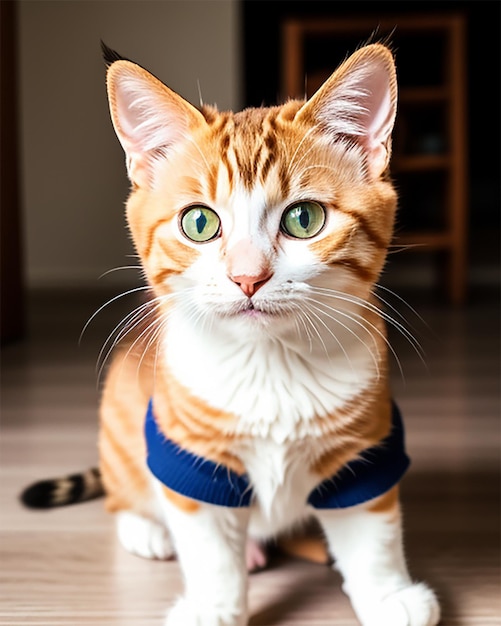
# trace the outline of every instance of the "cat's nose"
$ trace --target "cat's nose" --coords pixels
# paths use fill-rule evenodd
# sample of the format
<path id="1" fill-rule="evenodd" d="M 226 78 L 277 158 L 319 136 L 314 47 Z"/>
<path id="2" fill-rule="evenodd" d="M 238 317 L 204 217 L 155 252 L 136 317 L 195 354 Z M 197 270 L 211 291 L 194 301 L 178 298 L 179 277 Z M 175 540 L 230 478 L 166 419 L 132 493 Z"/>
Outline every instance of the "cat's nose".
<path id="1" fill-rule="evenodd" d="M 234 283 L 238 285 L 245 295 L 250 298 L 270 279 L 272 274 L 269 269 L 264 269 L 259 275 L 255 276 L 240 275 L 234 276 L 230 276 L 230 278 Z"/>
<path id="2" fill-rule="evenodd" d="M 226 266 L 228 277 L 236 284 L 237 284 L 245 295 L 250 298 L 272 277 L 272 271 L 269 260 L 261 248 L 255 245 L 250 238 L 245 238 L 240 240 L 231 247 L 226 254 Z"/>

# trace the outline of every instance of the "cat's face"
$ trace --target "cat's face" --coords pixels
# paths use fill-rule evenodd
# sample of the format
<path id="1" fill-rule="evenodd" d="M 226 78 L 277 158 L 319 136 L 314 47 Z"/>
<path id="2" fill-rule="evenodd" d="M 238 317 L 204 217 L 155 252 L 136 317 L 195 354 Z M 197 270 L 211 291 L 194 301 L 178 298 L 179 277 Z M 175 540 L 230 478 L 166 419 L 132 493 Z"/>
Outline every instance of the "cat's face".
<path id="1" fill-rule="evenodd" d="M 218 318 L 253 325 L 282 325 L 306 306 L 312 316 L 328 290 L 366 299 L 381 270 L 392 231 L 396 196 L 390 183 L 383 179 L 389 157 L 390 136 L 395 112 L 396 89 L 392 56 L 383 46 L 370 46 L 353 55 L 307 103 L 292 101 L 281 107 L 246 110 L 240 113 L 220 113 L 208 107 L 197 110 L 142 69 L 127 61 L 113 62 L 107 75 L 114 126 L 127 154 L 128 172 L 134 187 L 128 203 L 128 221 L 150 284 L 158 295 L 173 294 L 172 301 L 195 319 Z"/>

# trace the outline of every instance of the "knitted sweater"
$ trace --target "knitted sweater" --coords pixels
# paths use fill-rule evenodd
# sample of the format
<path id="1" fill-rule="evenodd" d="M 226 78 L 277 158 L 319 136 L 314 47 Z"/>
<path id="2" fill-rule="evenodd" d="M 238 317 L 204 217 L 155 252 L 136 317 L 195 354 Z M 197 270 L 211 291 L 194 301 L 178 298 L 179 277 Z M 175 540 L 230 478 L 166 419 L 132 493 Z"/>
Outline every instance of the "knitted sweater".
<path id="1" fill-rule="evenodd" d="M 246 475 L 241 475 L 184 449 L 164 436 L 158 429 L 153 410 L 153 404 L 150 400 L 146 416 L 145 431 L 147 450 L 147 464 L 152 474 L 173 491 L 193 499 L 227 507 L 245 507 L 251 504 L 254 496 L 252 485 Z M 309 494 L 308 504 L 317 509 L 345 508 L 365 502 L 383 494 L 397 484 L 409 466 L 410 461 L 405 451 L 403 422 L 398 407 L 393 403 L 391 432 L 381 443 L 363 451 L 356 460 L 350 462 L 331 478 L 323 481 Z"/>

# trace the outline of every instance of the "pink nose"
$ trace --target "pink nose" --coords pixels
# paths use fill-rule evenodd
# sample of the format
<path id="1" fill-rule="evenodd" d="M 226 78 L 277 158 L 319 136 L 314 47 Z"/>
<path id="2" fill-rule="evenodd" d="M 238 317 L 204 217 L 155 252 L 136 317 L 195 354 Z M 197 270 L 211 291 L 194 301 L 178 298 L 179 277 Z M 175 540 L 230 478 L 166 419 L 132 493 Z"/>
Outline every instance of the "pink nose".
<path id="1" fill-rule="evenodd" d="M 238 285 L 245 295 L 250 298 L 271 278 L 271 271 L 267 269 L 262 271 L 259 275 L 255 276 L 240 275 L 234 276 L 230 276 L 230 278 L 234 283 Z"/>

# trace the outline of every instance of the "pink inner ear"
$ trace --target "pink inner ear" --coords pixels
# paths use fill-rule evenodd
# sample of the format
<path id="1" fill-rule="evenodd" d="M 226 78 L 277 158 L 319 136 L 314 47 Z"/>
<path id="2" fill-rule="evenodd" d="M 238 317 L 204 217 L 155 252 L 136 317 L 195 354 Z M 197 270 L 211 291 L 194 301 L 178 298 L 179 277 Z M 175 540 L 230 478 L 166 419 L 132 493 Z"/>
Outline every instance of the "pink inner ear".
<path id="1" fill-rule="evenodd" d="M 390 88 L 386 80 L 378 83 L 374 82 L 372 86 L 373 90 L 368 97 L 367 108 L 367 118 L 365 121 L 367 133 L 363 142 L 368 154 L 368 165 L 370 174 L 375 177 L 380 175 L 386 167 L 389 157 L 389 147 L 388 145 L 393 126 L 395 113 L 395 108 L 391 100 Z"/>
<path id="2" fill-rule="evenodd" d="M 367 126 L 369 141 L 375 144 L 386 143 L 392 130 L 394 113 L 394 108 L 392 105 L 389 86 L 387 80 L 371 84 L 372 89 L 370 94 L 367 99 L 368 121 Z"/>
<path id="3" fill-rule="evenodd" d="M 174 106 L 160 93 L 142 80 L 131 80 L 127 79 L 117 85 L 116 98 L 117 113 L 125 149 L 136 154 L 143 154 L 173 144 L 181 138 L 187 129 L 188 121 L 180 108 Z"/>
<path id="4" fill-rule="evenodd" d="M 154 165 L 160 152 L 166 153 L 185 137 L 190 126 L 204 122 L 204 118 L 194 107 L 147 72 L 133 63 L 120 61 L 112 65 L 108 71 L 108 84 L 112 118 L 117 135 L 126 153 L 129 178 L 137 185 L 144 186 L 151 184 Z"/>
<path id="5" fill-rule="evenodd" d="M 342 65 L 304 106 L 302 111 L 305 116 L 321 122 L 323 127 L 335 140 L 341 136 L 350 136 L 365 149 L 370 173 L 374 176 L 380 175 L 385 168 L 389 157 L 390 139 L 396 111 L 396 78 L 392 56 L 388 49 L 381 45 L 375 44 L 359 50 Z"/>

